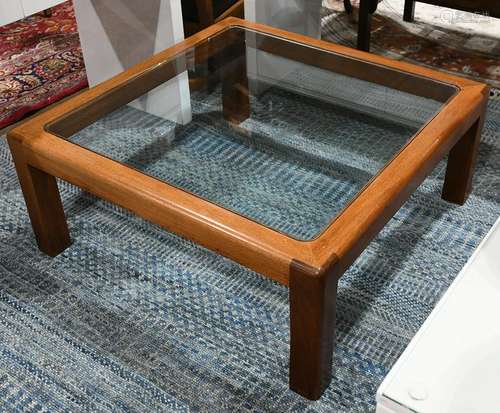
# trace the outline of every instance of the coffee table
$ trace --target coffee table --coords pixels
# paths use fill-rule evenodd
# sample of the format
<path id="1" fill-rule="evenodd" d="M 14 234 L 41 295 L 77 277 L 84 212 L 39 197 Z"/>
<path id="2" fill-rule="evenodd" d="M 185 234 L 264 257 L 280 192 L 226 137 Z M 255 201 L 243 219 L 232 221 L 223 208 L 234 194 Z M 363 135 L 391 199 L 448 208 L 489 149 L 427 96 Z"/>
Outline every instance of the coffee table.
<path id="1" fill-rule="evenodd" d="M 338 280 L 444 156 L 449 154 L 442 198 L 461 205 L 468 197 L 488 95 L 485 85 L 230 17 L 211 27 L 103 83 L 56 106 L 9 132 L 8 139 L 39 248 L 51 257 L 57 255 L 71 244 L 56 177 L 116 204 L 289 287 L 290 317 L 289 388 L 310 399 L 318 399 L 331 380 Z M 207 80 L 190 90 L 189 98 L 172 111 L 173 103 L 158 98 L 170 82 L 187 75 L 203 73 Z M 163 104 L 170 109 L 162 114 Z M 151 98 L 154 105 L 144 104 Z"/>

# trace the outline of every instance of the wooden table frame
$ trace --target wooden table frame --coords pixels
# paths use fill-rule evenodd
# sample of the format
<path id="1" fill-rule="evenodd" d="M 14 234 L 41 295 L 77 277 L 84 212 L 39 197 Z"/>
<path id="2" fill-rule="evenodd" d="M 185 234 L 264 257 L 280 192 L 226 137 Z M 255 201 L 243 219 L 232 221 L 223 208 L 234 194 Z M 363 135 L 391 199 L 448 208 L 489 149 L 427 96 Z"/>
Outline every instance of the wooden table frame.
<path id="1" fill-rule="evenodd" d="M 56 181 L 56 176 L 99 197 L 121 206 L 165 228 L 234 260 L 289 287 L 290 307 L 290 388 L 309 399 L 318 399 L 330 382 L 335 335 L 337 281 L 443 157 L 450 153 L 442 197 L 451 202 L 462 204 L 469 194 L 488 93 L 487 87 L 478 83 L 314 39 L 234 18 L 229 18 L 216 24 L 105 82 L 54 107 L 9 132 L 8 140 L 39 248 L 48 255 L 55 256 L 68 247 L 71 241 Z M 144 72 L 229 27 L 242 27 L 278 36 L 322 50 L 331 51 L 343 56 L 373 63 L 374 72 L 388 69 L 412 74 L 424 80 L 428 78 L 457 87 L 457 92 L 434 118 L 414 137 L 331 223 L 319 237 L 310 241 L 296 240 L 124 165 L 83 148 L 46 131 L 47 124 L 83 106 L 88 106 L 98 97 L 112 93 Z M 396 80 L 393 86 L 399 88 L 418 87 L 418 83 L 410 85 Z M 311 64 L 328 66 L 328 59 L 312 59 Z M 98 117 L 101 108 L 95 109 L 92 116 Z M 65 125 L 77 129 L 82 125 Z M 93 119 L 80 119 L 85 124 Z"/>

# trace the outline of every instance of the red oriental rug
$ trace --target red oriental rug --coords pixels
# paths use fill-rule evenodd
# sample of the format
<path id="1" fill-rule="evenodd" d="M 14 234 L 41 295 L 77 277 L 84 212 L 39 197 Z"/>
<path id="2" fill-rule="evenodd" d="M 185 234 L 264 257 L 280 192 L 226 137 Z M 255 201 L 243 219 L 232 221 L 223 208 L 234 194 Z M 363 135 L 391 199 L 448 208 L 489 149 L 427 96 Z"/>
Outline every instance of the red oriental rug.
<path id="1" fill-rule="evenodd" d="M 396 60 L 401 60 L 484 82 L 500 90 L 500 20 L 485 15 L 468 13 L 420 3 L 416 4 L 416 17 L 413 23 L 404 22 L 402 16 L 405 0 L 381 0 L 372 21 L 371 52 L 389 57 Z M 357 19 L 359 0 L 351 0 L 355 11 L 350 15 L 345 12 L 343 0 L 323 0 L 322 27 L 322 38 L 326 40 L 352 47 L 356 44 L 358 24 Z"/>
<path id="2" fill-rule="evenodd" d="M 18 120 L 28 113 L 41 108 L 83 88 L 87 85 L 87 81 L 72 3 L 69 1 L 51 9 L 53 14 L 48 18 L 41 14 L 34 15 L 14 23 L 0 27 L 0 129 Z"/>

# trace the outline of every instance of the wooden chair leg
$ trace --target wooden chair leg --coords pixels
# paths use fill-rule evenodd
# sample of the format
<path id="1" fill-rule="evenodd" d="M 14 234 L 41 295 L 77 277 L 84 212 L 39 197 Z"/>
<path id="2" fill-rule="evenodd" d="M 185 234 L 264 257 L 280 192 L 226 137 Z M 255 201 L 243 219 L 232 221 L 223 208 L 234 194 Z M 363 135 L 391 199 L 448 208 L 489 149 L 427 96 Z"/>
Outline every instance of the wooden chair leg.
<path id="1" fill-rule="evenodd" d="M 357 47 L 359 50 L 368 51 L 370 50 L 371 22 L 371 15 L 370 11 L 371 5 L 370 0 L 361 0 L 360 2 L 358 22 L 358 26 Z"/>
<path id="2" fill-rule="evenodd" d="M 405 0 L 404 7 L 403 20 L 409 22 L 413 22 L 414 20 L 415 4 L 415 0 Z"/>
<path id="3" fill-rule="evenodd" d="M 472 181 L 477 155 L 478 154 L 484 115 L 478 119 L 450 151 L 448 161 L 442 194 L 442 198 L 447 201 L 461 205 L 465 203 L 472 188 Z"/>
<path id="4" fill-rule="evenodd" d="M 344 8 L 347 14 L 351 14 L 353 10 L 352 5 L 350 0 L 343 0 L 344 6 Z"/>
<path id="5" fill-rule="evenodd" d="M 336 307 L 337 280 L 332 273 L 318 274 L 312 275 L 308 267 L 298 262 L 292 262 L 289 287 L 290 305 L 290 350 L 289 383 L 292 390 L 311 400 L 318 400 L 331 381 L 332 361 L 335 339 Z"/>
<path id="6" fill-rule="evenodd" d="M 9 144 L 28 211 L 31 222 L 36 238 L 40 250 L 50 256 L 55 256 L 67 248 L 71 243 L 68 228 L 56 180 L 53 176 L 31 166 L 26 162 L 21 144 L 17 141 L 13 139 L 9 139 Z"/>

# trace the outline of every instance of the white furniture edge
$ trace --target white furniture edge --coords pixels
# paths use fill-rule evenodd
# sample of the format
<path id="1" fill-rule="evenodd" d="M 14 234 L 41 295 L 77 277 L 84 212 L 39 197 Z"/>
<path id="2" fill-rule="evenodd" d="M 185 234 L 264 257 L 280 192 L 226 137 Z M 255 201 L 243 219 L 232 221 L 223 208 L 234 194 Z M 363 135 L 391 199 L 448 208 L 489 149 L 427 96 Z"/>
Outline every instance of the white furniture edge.
<path id="1" fill-rule="evenodd" d="M 445 305 L 450 297 L 453 290 L 458 288 L 461 279 L 465 277 L 469 269 L 474 263 L 477 257 L 481 252 L 484 246 L 495 232 L 497 228 L 500 228 L 500 216 L 481 242 L 453 282 L 423 324 L 390 371 L 379 387 L 376 395 L 377 407 L 377 413 L 407 413 L 415 411 L 390 398 L 385 395 L 386 390 L 392 383 L 404 366 L 406 361 L 410 357 L 429 327 Z"/>
<path id="2" fill-rule="evenodd" d="M 89 86 L 92 87 L 118 74 L 149 57 L 183 40 L 184 40 L 181 0 L 148 0 L 147 8 L 135 0 L 73 0 L 74 7 Z M 189 123 L 191 119 L 190 91 L 187 70 L 142 97 L 128 104 L 129 105 L 159 117 L 183 124 Z"/>
<path id="3" fill-rule="evenodd" d="M 14 22 L 64 2 L 66 0 L 0 0 L 0 26 L 6 25 Z"/>

